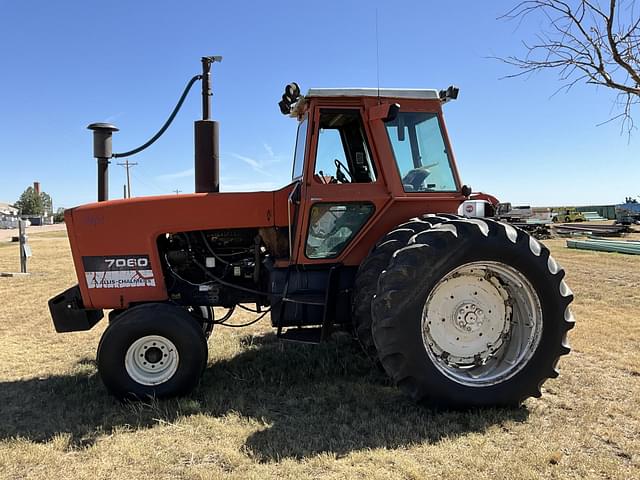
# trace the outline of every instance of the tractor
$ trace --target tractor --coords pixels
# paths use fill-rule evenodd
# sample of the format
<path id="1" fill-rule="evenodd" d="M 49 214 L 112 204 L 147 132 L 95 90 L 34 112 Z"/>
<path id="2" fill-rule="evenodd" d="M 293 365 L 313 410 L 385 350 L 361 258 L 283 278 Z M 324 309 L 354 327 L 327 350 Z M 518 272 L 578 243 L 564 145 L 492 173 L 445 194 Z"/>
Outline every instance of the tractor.
<path id="1" fill-rule="evenodd" d="M 208 339 L 215 325 L 228 325 L 236 307 L 255 311 L 256 321 L 267 313 L 280 339 L 312 343 L 328 341 L 337 330 L 352 334 L 402 391 L 418 402 L 454 408 L 517 405 L 529 397 L 539 397 L 544 380 L 556 377 L 559 357 L 568 353 L 567 332 L 575 324 L 569 305 L 574 298 L 564 279 L 565 273 L 545 246 L 518 228 L 488 219 L 465 219 L 454 214 L 472 192 L 460 179 L 443 116 L 443 106 L 458 97 L 458 89 L 311 88 L 304 96 L 296 83 L 287 85 L 278 108 L 298 123 L 290 184 L 278 190 L 247 193 L 219 192 L 218 122 L 211 119 L 211 65 L 221 57 L 202 57 L 202 73 L 192 78 L 168 121 L 154 138 L 138 149 L 119 154 L 112 151 L 113 124 L 91 124 L 98 167 L 98 201 L 66 210 L 65 217 L 78 283 L 50 300 L 49 307 L 57 332 L 90 330 L 108 311 L 108 324 L 97 347 L 97 368 L 107 390 L 120 399 L 160 398 L 188 394 L 198 383 L 208 361 Z M 137 152 L 154 142 L 173 120 L 192 84 L 202 81 L 203 119 L 195 122 L 195 193 L 187 194 L 108 200 L 108 161 Z"/>

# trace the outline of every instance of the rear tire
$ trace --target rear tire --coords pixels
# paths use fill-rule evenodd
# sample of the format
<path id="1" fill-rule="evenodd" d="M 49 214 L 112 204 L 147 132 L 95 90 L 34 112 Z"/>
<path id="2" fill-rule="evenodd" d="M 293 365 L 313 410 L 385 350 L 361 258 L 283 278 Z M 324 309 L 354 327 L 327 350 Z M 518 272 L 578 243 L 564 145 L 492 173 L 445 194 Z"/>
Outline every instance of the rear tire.
<path id="1" fill-rule="evenodd" d="M 206 339 L 201 326 L 193 316 L 183 308 L 169 304 L 151 303 L 133 307 L 119 314 L 116 322 L 111 323 L 104 333 L 100 341 L 97 354 L 98 370 L 107 389 L 115 396 L 121 399 L 133 399 L 162 398 L 186 394 L 196 386 L 207 363 L 208 352 Z"/>
<path id="2" fill-rule="evenodd" d="M 573 296 L 563 279 L 564 272 L 549 254 L 548 249 L 524 232 L 508 225 L 488 220 L 457 218 L 414 236 L 409 245 L 396 251 L 388 268 L 381 276 L 372 306 L 374 339 L 382 365 L 398 386 L 415 400 L 455 408 L 517 405 L 530 396 L 539 397 L 542 382 L 559 374 L 556 368 L 559 357 L 568 353 L 567 332 L 575 323 L 569 307 Z"/>
<path id="3" fill-rule="evenodd" d="M 376 350 L 372 334 L 371 302 L 376 292 L 379 276 L 386 268 L 394 252 L 405 246 L 412 236 L 428 229 L 432 226 L 449 219 L 437 216 L 426 216 L 421 219 L 415 218 L 396 227 L 379 240 L 365 259 L 358 269 L 355 281 L 352 308 L 352 316 L 355 335 L 363 349 L 369 356 L 376 357 Z"/>

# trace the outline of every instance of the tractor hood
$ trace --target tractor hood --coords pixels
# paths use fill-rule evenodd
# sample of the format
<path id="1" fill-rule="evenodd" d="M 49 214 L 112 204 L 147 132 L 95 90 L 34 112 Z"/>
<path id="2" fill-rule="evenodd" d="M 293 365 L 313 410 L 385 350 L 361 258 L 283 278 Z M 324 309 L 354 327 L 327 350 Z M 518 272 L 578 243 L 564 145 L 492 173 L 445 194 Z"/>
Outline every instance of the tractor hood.
<path id="1" fill-rule="evenodd" d="M 132 286 L 144 286 L 148 288 L 131 288 L 126 303 L 137 301 L 136 295 L 140 295 L 140 301 L 162 301 L 167 299 L 157 244 L 158 237 L 167 233 L 234 228 L 256 228 L 278 226 L 287 226 L 287 199 L 293 184 L 276 191 L 245 193 L 207 193 L 146 197 L 86 204 L 66 211 L 65 218 L 79 285 L 86 308 L 105 308 L 114 305 L 112 290 L 103 279 L 98 285 L 97 278 L 104 278 L 98 265 L 110 262 L 122 268 L 120 276 L 131 275 L 131 279 L 117 280 L 121 286 L 123 281 L 132 282 Z"/>

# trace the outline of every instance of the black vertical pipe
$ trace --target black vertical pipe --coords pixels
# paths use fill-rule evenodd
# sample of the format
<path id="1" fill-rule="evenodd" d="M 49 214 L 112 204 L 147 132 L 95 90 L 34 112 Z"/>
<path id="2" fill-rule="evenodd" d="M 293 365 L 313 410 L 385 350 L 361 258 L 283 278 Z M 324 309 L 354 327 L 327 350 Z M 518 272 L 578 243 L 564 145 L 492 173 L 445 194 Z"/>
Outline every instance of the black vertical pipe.
<path id="1" fill-rule="evenodd" d="M 195 149 L 195 191 L 198 193 L 219 192 L 219 122 L 211 120 L 199 120 L 194 123 Z"/>
<path id="2" fill-rule="evenodd" d="M 109 198 L 109 192 L 108 166 L 110 162 L 107 158 L 97 158 L 97 175 L 98 179 L 97 190 L 97 198 L 98 202 L 107 201 Z"/>
<path id="3" fill-rule="evenodd" d="M 212 94 L 211 79 L 211 64 L 216 61 L 220 61 L 222 57 L 202 57 L 202 120 L 196 121 L 194 125 L 195 159 L 195 192 L 200 193 L 219 192 L 219 126 L 218 122 L 211 120 L 211 98 Z"/>
<path id="4" fill-rule="evenodd" d="M 111 124 L 103 123 L 92 123 L 87 128 L 93 131 L 93 154 L 97 161 L 98 173 L 98 200 L 99 202 L 108 200 L 108 169 L 109 161 L 112 156 L 112 134 L 120 129 Z"/>
<path id="5" fill-rule="evenodd" d="M 202 120 L 211 120 L 211 103 L 210 101 L 212 93 L 211 82 L 211 77 L 210 70 L 212 61 L 211 57 L 202 57 L 202 79 L 201 77 L 202 85 Z"/>

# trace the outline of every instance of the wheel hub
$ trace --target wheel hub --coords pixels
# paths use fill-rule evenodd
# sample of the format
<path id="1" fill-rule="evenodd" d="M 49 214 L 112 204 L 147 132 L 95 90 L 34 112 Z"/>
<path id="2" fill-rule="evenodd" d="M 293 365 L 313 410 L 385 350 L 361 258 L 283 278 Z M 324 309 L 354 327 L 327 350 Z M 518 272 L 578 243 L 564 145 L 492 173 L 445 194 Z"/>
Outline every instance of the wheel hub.
<path id="1" fill-rule="evenodd" d="M 172 378 L 178 368 L 179 360 L 178 352 L 173 342 L 164 336 L 156 335 L 150 335 L 137 339 L 129 348 L 125 356 L 125 367 L 130 377 L 139 384 L 150 386 L 162 384 Z"/>
<path id="2" fill-rule="evenodd" d="M 469 269 L 447 277 L 435 287 L 431 294 L 424 333 L 429 347 L 441 358 L 450 364 L 461 365 L 471 365 L 484 362 L 499 345 L 503 335 L 507 334 L 510 326 L 509 318 L 510 312 L 505 301 L 507 295 L 497 281 L 480 269 Z"/>
<path id="3" fill-rule="evenodd" d="M 163 355 L 162 350 L 154 346 L 152 347 L 147 349 L 145 353 L 144 352 L 144 357 L 146 361 L 152 364 L 156 364 L 160 362 L 163 357 Z"/>
<path id="4" fill-rule="evenodd" d="M 461 383 L 476 385 L 485 382 L 494 382 L 490 378 L 512 374 L 515 369 L 521 367 L 513 357 L 525 357 L 532 352 L 531 344 L 537 345 L 541 331 L 541 311 L 537 295 L 527 280 L 521 273 L 509 266 L 495 262 L 473 262 L 457 268 L 445 276 L 432 290 L 427 299 L 423 312 L 422 331 L 425 348 L 437 367 L 448 376 Z"/>
<path id="5" fill-rule="evenodd" d="M 458 309 L 456 318 L 454 322 L 455 324 L 460 330 L 469 332 L 476 331 L 481 328 L 484 321 L 484 312 L 479 306 L 473 303 L 465 303 Z"/>

